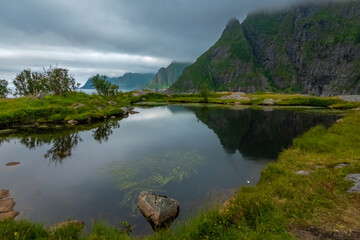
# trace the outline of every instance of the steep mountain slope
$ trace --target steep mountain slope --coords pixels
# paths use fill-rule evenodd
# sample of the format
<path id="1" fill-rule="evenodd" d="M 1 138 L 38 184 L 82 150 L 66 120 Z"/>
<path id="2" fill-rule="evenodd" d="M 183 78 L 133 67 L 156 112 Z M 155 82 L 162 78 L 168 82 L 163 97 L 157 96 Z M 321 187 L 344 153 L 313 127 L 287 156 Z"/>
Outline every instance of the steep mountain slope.
<path id="1" fill-rule="evenodd" d="M 119 86 L 120 89 L 133 90 L 137 90 L 141 89 L 147 84 L 151 81 L 155 74 L 151 73 L 144 73 L 146 74 L 138 73 L 125 73 L 123 76 L 111 78 L 108 78 L 109 81 L 114 84 Z M 83 89 L 93 89 L 93 87 L 91 83 L 91 78 L 88 79 L 88 80 L 82 88 Z"/>
<path id="2" fill-rule="evenodd" d="M 183 72 L 185 68 L 189 66 L 191 63 L 172 62 L 168 67 L 159 69 L 159 70 L 155 76 L 152 80 L 150 80 L 152 81 L 143 88 L 154 90 L 164 90 L 168 88 L 175 82 L 176 82 Z"/>
<path id="3" fill-rule="evenodd" d="M 221 91 L 226 90 L 252 92 L 262 90 L 282 92 L 293 92 L 320 95 L 355 94 L 360 93 L 360 1 L 348 1 L 305 5 L 292 8 L 279 12 L 253 14 L 247 17 L 241 25 L 234 20 L 230 21 L 218 42 L 200 57 L 193 65 L 189 66 L 181 77 L 168 91 L 172 92 L 189 92 L 196 91 L 199 85 L 206 83 L 212 90 Z"/>

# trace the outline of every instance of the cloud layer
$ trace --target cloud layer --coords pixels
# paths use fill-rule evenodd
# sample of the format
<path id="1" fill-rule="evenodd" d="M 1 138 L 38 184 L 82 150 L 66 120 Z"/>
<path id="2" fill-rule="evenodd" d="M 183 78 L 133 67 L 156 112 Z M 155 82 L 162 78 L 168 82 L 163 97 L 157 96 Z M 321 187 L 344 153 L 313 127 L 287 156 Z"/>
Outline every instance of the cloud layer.
<path id="1" fill-rule="evenodd" d="M 69 68 L 79 82 L 84 83 L 88 77 L 96 73 L 106 74 L 110 76 L 119 76 L 126 72 L 156 72 L 158 68 L 165 66 L 173 60 L 182 61 L 194 61 L 218 39 L 228 20 L 233 16 L 243 20 L 249 12 L 264 9 L 280 8 L 301 0 L 222 0 L 198 0 L 194 1 L 186 0 L 79 0 L 70 1 L 56 0 L 0 0 L 0 79 L 4 78 L 11 81 L 19 71 L 25 68 L 39 69 L 56 64 L 60 66 Z"/>

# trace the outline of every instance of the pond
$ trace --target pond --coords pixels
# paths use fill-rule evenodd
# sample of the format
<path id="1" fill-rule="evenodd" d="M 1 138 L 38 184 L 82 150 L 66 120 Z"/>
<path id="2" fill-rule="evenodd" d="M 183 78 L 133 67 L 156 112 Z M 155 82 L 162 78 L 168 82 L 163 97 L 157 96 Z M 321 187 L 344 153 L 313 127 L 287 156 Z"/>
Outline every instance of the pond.
<path id="1" fill-rule="evenodd" d="M 134 225 L 134 234 L 145 234 L 152 231 L 151 227 L 141 215 L 135 205 L 140 191 L 146 190 L 166 195 L 180 201 L 180 214 L 176 221 L 187 219 L 201 209 L 225 200 L 240 186 L 255 185 L 259 179 L 260 173 L 269 161 L 274 161 L 280 152 L 291 145 L 293 139 L 319 123 L 330 127 L 340 116 L 323 114 L 305 110 L 299 111 L 264 109 L 268 111 L 239 107 L 210 107 L 202 105 L 170 105 L 150 108 L 136 108 L 139 114 L 131 115 L 125 119 L 75 127 L 58 126 L 50 129 L 45 126 L 0 134 L 0 189 L 9 189 L 11 196 L 16 203 L 14 210 L 21 212 L 17 219 L 25 218 L 48 225 L 70 219 L 84 220 L 88 226 L 92 220 L 101 218 L 112 225 L 119 226 L 123 220 Z M 14 166 L 4 166 L 10 162 L 21 162 Z"/>

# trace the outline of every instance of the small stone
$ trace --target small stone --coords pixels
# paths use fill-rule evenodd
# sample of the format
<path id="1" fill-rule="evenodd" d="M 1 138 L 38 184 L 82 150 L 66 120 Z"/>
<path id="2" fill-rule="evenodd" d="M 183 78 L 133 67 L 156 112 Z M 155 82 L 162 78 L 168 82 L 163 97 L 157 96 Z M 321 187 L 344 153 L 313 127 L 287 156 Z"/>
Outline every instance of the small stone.
<path id="1" fill-rule="evenodd" d="M 8 211 L 10 212 L 0 213 L 0 221 L 7 219 L 12 219 L 16 217 L 16 216 L 20 213 L 16 211 Z"/>
<path id="2" fill-rule="evenodd" d="M 360 174 L 351 174 L 347 176 L 346 177 L 345 179 L 347 180 L 355 183 L 354 186 L 351 187 L 348 191 L 348 192 L 353 193 L 360 193 Z"/>
<path id="3" fill-rule="evenodd" d="M 78 121 L 71 119 L 73 120 L 68 120 L 67 123 L 71 125 L 77 125 L 78 123 Z"/>
<path id="4" fill-rule="evenodd" d="M 111 116 L 111 119 L 115 119 L 117 117 L 115 116 Z"/>
<path id="5" fill-rule="evenodd" d="M 351 166 L 351 164 L 341 163 L 343 164 L 340 164 L 334 167 L 335 169 L 339 169 L 349 166 Z"/>
<path id="6" fill-rule="evenodd" d="M 69 225 L 78 226 L 82 228 L 84 227 L 85 223 L 83 221 L 75 220 L 68 220 L 70 221 L 56 223 L 52 225 L 49 228 L 48 226 L 48 231 L 53 232 L 59 229 L 69 226 Z"/>
<path id="7" fill-rule="evenodd" d="M 275 104 L 275 100 L 271 99 L 266 99 L 263 101 L 263 105 L 274 105 Z"/>
<path id="8" fill-rule="evenodd" d="M 310 175 L 310 171 L 306 171 L 302 170 L 303 171 L 299 171 L 295 172 L 295 174 L 300 175 L 309 176 Z"/>
<path id="9" fill-rule="evenodd" d="M 340 123 L 344 122 L 343 119 L 340 119 L 336 120 L 336 123 Z"/>
<path id="10" fill-rule="evenodd" d="M 110 104 L 111 105 L 117 105 L 117 102 L 111 100 L 107 102 Z"/>
<path id="11" fill-rule="evenodd" d="M 20 164 L 20 162 L 10 162 L 5 165 L 6 166 L 14 166 Z"/>
<path id="12" fill-rule="evenodd" d="M 326 167 L 322 165 L 319 165 L 314 167 L 317 169 L 324 169 Z"/>
<path id="13" fill-rule="evenodd" d="M 0 213 L 3 213 L 13 211 L 13 207 L 15 206 L 15 203 L 12 198 L 7 198 L 7 199 L 0 201 Z"/>
<path id="14" fill-rule="evenodd" d="M 138 114 L 140 112 L 135 111 L 131 110 L 133 111 L 130 111 L 130 114 Z"/>
<path id="15" fill-rule="evenodd" d="M 123 112 L 124 117 L 125 116 L 129 113 L 129 109 L 126 107 L 122 107 L 120 108 Z"/>
<path id="16" fill-rule="evenodd" d="M 154 230 L 157 230 L 163 228 L 169 227 L 178 215 L 179 213 L 179 203 L 177 200 L 169 198 L 165 196 L 160 195 L 151 193 L 146 191 L 142 191 L 144 192 L 140 192 L 137 205 L 139 209 L 143 215 L 150 223 Z"/>

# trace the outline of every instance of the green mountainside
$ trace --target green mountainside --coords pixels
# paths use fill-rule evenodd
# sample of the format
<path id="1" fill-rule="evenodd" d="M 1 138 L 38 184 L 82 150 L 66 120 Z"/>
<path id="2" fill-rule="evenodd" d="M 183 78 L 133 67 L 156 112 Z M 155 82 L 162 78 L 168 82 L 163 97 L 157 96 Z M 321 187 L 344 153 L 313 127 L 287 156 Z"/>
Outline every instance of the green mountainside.
<path id="1" fill-rule="evenodd" d="M 174 82 L 176 82 L 183 72 L 185 68 L 189 66 L 191 63 L 172 62 L 168 67 L 159 69 L 159 70 L 150 83 L 145 86 L 144 88 L 154 90 L 165 90 L 171 86 Z"/>
<path id="2" fill-rule="evenodd" d="M 151 81 L 155 74 L 151 73 L 125 73 L 124 75 L 119 77 L 107 78 L 110 82 L 114 84 L 119 86 L 119 89 L 132 90 L 137 90 L 141 89 L 147 84 Z M 89 78 L 82 88 L 83 89 L 94 89 L 91 82 L 92 78 Z"/>
<path id="3" fill-rule="evenodd" d="M 235 19 L 230 20 L 219 40 L 193 64 L 187 68 L 177 82 L 169 88 L 168 92 L 196 92 L 202 84 L 206 84 L 213 91 L 242 91 L 247 92 L 266 91 L 313 94 L 327 96 L 342 94 L 360 94 L 360 1 L 332 2 L 322 2 L 299 6 L 276 12 L 263 12 L 250 15 L 241 24 Z"/>

